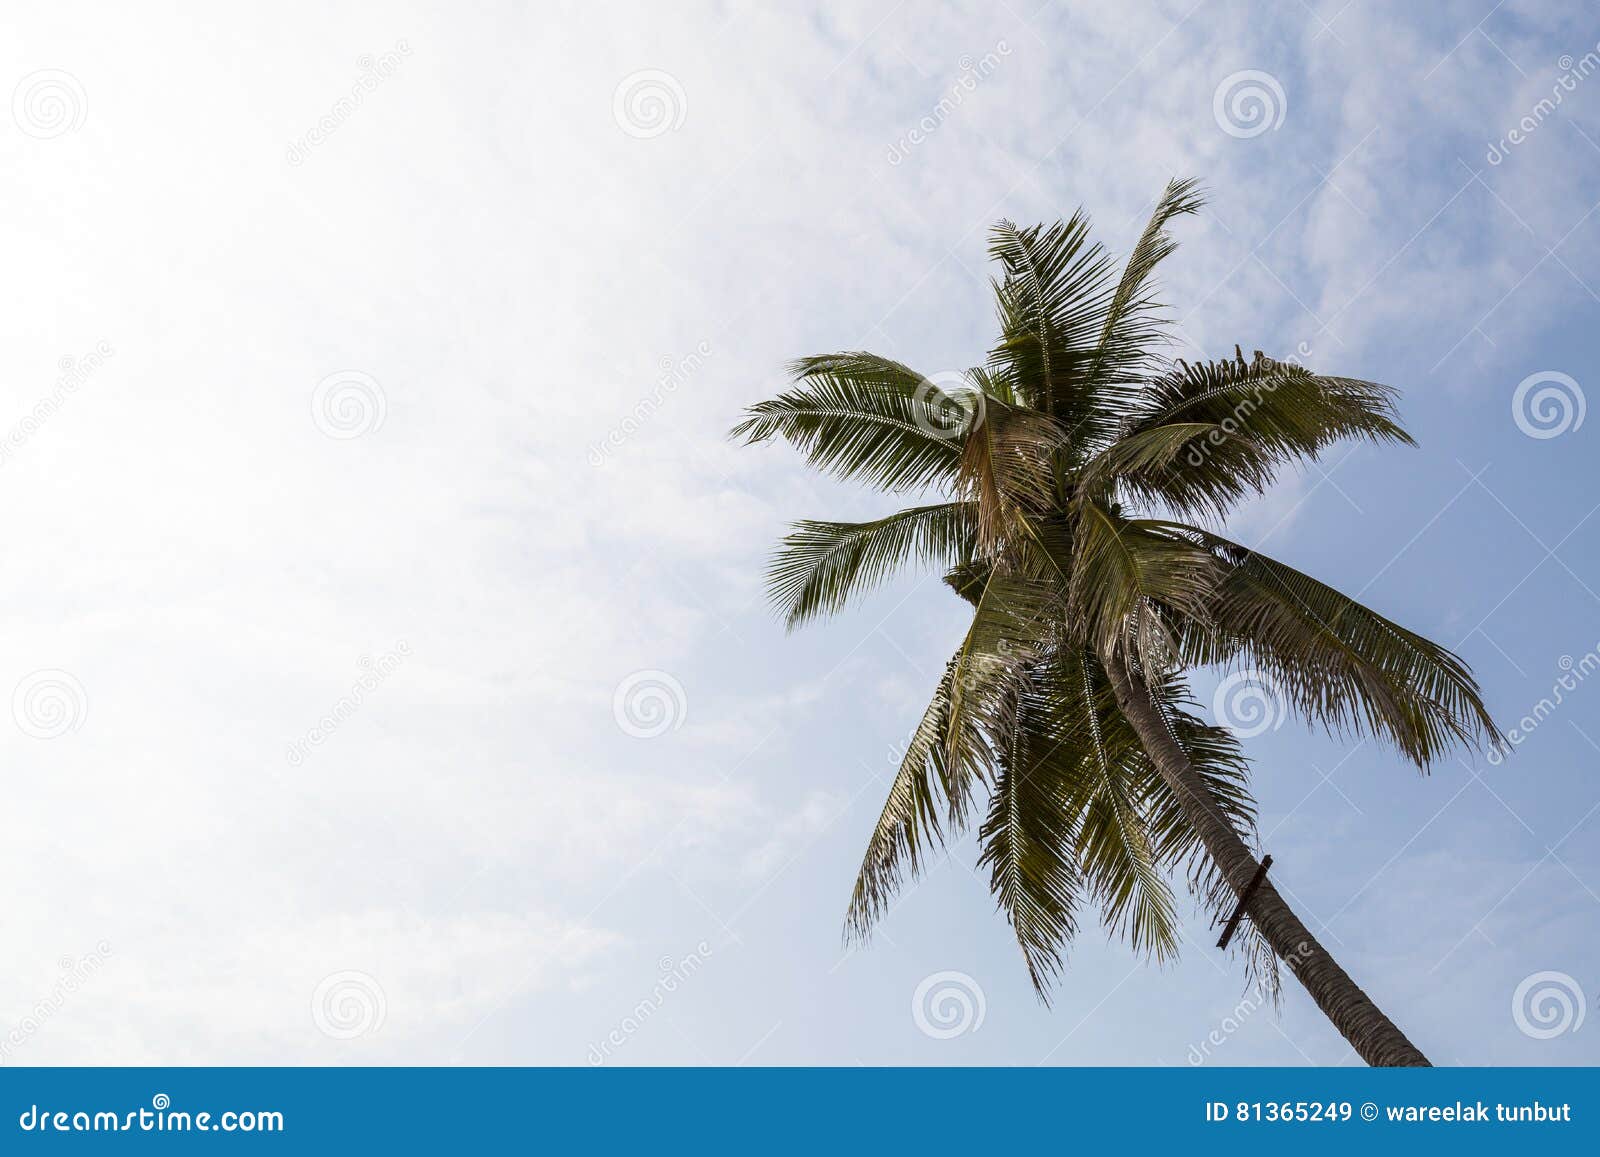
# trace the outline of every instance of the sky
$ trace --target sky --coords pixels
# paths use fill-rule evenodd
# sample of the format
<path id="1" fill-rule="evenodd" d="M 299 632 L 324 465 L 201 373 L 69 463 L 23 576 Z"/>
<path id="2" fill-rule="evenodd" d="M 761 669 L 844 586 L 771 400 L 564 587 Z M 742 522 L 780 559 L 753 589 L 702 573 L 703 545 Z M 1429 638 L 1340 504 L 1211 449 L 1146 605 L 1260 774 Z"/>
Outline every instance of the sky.
<path id="1" fill-rule="evenodd" d="M 1229 531 L 1463 655 L 1516 749 L 1499 764 L 1468 753 L 1423 776 L 1375 741 L 1334 740 L 1265 705 L 1247 741 L 1273 879 L 1331 952 L 1437 1064 L 1600 1064 L 1600 970 L 1600 521 L 1594 467 L 1600 417 L 1583 421 L 1600 338 L 1600 16 L 1582 0 L 1337 0 L 912 4 L 875 0 L 813 7 L 716 4 L 280 4 L 254 11 L 59 2 L 9 11 L 0 56 L 11 118 L 0 118 L 0 640 L 4 804 L 0 1064 L 1340 1064 L 1358 1059 L 1292 982 L 1274 1013 L 1195 913 L 1178 963 L 1149 965 L 1088 921 L 1050 1008 L 1040 1004 L 965 837 L 903 896 L 868 949 L 842 946 L 844 904 L 898 755 L 964 626 L 963 606 L 931 576 L 904 576 L 833 621 L 787 635 L 761 590 L 766 554 L 790 520 L 885 514 L 893 501 L 811 475 L 789 447 L 735 448 L 725 431 L 801 355 L 868 347 L 934 376 L 981 363 L 994 331 L 985 231 L 1088 211 L 1112 250 L 1125 253 L 1169 177 L 1199 176 L 1212 195 L 1162 272 L 1185 357 L 1256 350 L 1396 386 L 1419 449 L 1342 447 L 1239 511 Z M 1194 681 L 1209 714 L 1231 709 L 1204 671 Z"/>

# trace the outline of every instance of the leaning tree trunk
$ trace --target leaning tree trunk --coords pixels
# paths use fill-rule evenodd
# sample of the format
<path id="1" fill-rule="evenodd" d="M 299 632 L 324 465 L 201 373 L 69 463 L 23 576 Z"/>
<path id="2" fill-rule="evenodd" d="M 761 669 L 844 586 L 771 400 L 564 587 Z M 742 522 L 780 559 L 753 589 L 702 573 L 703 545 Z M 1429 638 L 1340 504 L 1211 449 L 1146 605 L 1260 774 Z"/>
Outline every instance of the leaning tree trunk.
<path id="1" fill-rule="evenodd" d="M 1281 960 L 1288 966 L 1330 1021 L 1368 1064 L 1376 1066 L 1427 1066 L 1431 1063 L 1381 1011 L 1320 944 L 1269 882 L 1264 879 L 1247 904 L 1247 913 Z M 1259 864 L 1241 837 L 1206 795 L 1202 781 L 1167 726 L 1141 680 L 1120 664 L 1107 664 L 1116 698 L 1163 780 L 1175 792 L 1186 816 L 1237 895 L 1244 892 Z"/>

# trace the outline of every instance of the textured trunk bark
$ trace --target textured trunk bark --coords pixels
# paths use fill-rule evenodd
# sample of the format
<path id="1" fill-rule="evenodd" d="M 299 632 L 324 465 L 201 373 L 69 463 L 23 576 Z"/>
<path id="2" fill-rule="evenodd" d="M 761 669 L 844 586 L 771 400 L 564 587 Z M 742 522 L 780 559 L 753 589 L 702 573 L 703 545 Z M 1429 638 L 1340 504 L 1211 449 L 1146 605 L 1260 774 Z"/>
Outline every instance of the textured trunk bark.
<path id="1" fill-rule="evenodd" d="M 1254 893 L 1247 906 L 1247 914 L 1331 1022 L 1370 1066 L 1428 1066 L 1430 1062 L 1365 994 L 1326 951 L 1266 879 Z M 1205 847 L 1236 892 L 1243 893 L 1259 863 L 1229 821 L 1212 804 L 1199 777 L 1139 678 L 1119 663 L 1107 666 L 1119 706 L 1141 739 L 1162 778 L 1176 794 Z"/>

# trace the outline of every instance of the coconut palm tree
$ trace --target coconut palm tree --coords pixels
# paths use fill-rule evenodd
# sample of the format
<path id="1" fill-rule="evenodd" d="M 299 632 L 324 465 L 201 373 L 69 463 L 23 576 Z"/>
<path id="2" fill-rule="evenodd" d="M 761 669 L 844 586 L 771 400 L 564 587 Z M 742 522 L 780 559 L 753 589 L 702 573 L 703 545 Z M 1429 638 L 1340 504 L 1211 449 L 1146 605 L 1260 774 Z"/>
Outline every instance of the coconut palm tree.
<path id="1" fill-rule="evenodd" d="M 1220 916 L 1248 894 L 1247 966 L 1276 991 L 1280 960 L 1370 1065 L 1428 1065 L 1425 1057 L 1331 957 L 1268 879 L 1250 892 L 1257 871 L 1255 809 L 1237 736 L 1197 716 L 1185 672 L 1201 667 L 1241 673 L 1302 717 L 1335 735 L 1374 734 L 1425 771 L 1450 747 L 1501 742 L 1469 669 L 1457 656 L 1295 569 L 1212 530 L 1237 502 L 1266 488 L 1280 468 L 1306 463 L 1341 438 L 1413 445 L 1397 421 L 1394 390 L 1263 356 L 1204 362 L 1171 360 L 1167 315 L 1154 297 L 1152 272 L 1175 248 L 1167 226 L 1204 203 L 1194 181 L 1171 182 L 1120 273 L 1081 212 L 1062 224 L 1021 228 L 1002 220 L 990 237 L 1001 335 L 983 367 L 930 380 L 894 360 L 861 351 L 800 358 L 789 391 L 751 407 L 732 435 L 752 443 L 782 436 L 820 470 L 925 501 L 869 523 L 801 521 L 781 543 L 770 570 L 769 591 L 791 627 L 839 609 L 907 563 L 935 567 L 974 613 L 911 737 L 867 849 L 846 918 L 846 938 L 866 938 L 901 886 L 925 868 L 937 847 L 976 820 L 981 863 L 1019 943 L 1033 985 L 1046 1001 L 1086 905 L 1143 955 L 1171 958 L 1184 935 L 1170 881 L 1181 876 L 1203 908 Z"/>

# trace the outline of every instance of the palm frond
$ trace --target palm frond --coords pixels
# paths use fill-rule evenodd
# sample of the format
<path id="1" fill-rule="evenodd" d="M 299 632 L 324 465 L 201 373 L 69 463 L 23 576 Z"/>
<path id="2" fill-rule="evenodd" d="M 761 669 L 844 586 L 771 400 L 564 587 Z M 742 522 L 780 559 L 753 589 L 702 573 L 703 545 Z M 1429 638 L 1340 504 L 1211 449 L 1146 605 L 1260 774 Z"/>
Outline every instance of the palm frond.
<path id="1" fill-rule="evenodd" d="M 1064 967 L 1065 949 L 1077 931 L 1075 912 L 1083 886 L 1076 853 L 1080 807 L 1077 777 L 1085 752 L 1060 730 L 1059 702 L 1031 682 L 1021 682 L 1008 691 L 1009 727 L 999 746 L 998 774 L 987 815 L 979 829 L 980 866 L 989 868 L 991 890 L 1014 932 L 1036 993 L 1048 1004 L 1050 987 Z"/>
<path id="2" fill-rule="evenodd" d="M 1181 677 L 1170 675 L 1157 678 L 1147 685 L 1153 702 L 1171 736 L 1185 752 L 1205 790 L 1206 800 L 1249 845 L 1257 844 L 1257 811 L 1248 784 L 1249 766 L 1236 736 L 1230 730 L 1207 723 L 1194 712 L 1197 707 Z M 1161 777 L 1150 759 L 1135 760 L 1131 768 L 1146 802 L 1146 824 L 1159 861 L 1166 870 L 1184 873 L 1192 896 L 1217 927 L 1232 913 L 1238 895 L 1208 854 L 1178 795 Z M 1276 999 L 1280 979 L 1276 954 L 1252 921 L 1234 939 L 1230 950 L 1245 957 L 1247 977 Z"/>
<path id="3" fill-rule="evenodd" d="M 1045 658 L 1060 639 L 1064 607 L 1061 588 L 1045 575 L 1034 573 L 992 573 L 985 583 L 963 646 L 957 656 L 948 726 L 947 761 L 955 765 L 988 765 L 995 747 L 1004 747 L 1014 718 L 1017 686 L 1026 679 L 1029 668 Z"/>
<path id="4" fill-rule="evenodd" d="M 965 828 L 976 787 L 995 780 L 997 764 L 1015 736 L 1017 694 L 1031 660 L 1048 647 L 1050 592 L 1040 583 L 1009 577 L 986 579 L 962 647 L 949 663 L 919 724 L 912 735 L 864 858 L 847 918 L 847 934 L 866 937 L 906 877 L 919 871 L 925 844 L 944 839 L 937 801 L 943 799 L 945 816 L 954 831 Z"/>
<path id="5" fill-rule="evenodd" d="M 1085 375 L 1102 406 L 1121 408 L 1150 369 L 1166 340 L 1168 323 L 1164 309 L 1150 291 L 1155 268 L 1176 249 L 1176 242 L 1166 229 L 1177 216 L 1199 212 L 1206 200 L 1196 179 L 1171 180 L 1158 201 L 1148 223 L 1129 256 L 1110 303 L 1093 358 Z"/>
<path id="6" fill-rule="evenodd" d="M 1284 564 L 1210 532 L 1192 528 L 1190 534 L 1227 568 L 1201 619 L 1185 625 L 1182 644 L 1187 662 L 1258 670 L 1290 709 L 1337 736 L 1362 731 L 1388 741 L 1424 771 L 1455 743 L 1473 748 L 1502 741 L 1468 666 L 1448 650 L 1404 628 L 1340 592 Z"/>
<path id="7" fill-rule="evenodd" d="M 1181 932 L 1159 845 L 1153 840 L 1147 797 L 1148 761 L 1138 737 L 1117 706 L 1108 680 L 1094 656 L 1080 651 L 1066 662 L 1068 677 L 1080 685 L 1081 693 L 1066 699 L 1088 733 L 1090 752 L 1083 813 L 1075 853 L 1101 907 L 1104 924 L 1115 934 L 1126 936 L 1134 950 L 1164 960 L 1177 955 Z"/>
<path id="8" fill-rule="evenodd" d="M 806 520 L 795 524 L 776 552 L 768 575 L 768 593 L 791 629 L 816 616 L 841 610 L 853 597 L 877 587 L 901 567 L 914 564 L 936 565 L 947 568 L 971 559 L 976 535 L 976 505 L 968 501 L 915 507 L 864 524 Z"/>
<path id="9" fill-rule="evenodd" d="M 1245 496 L 1264 491 L 1282 467 L 1314 460 L 1328 445 L 1346 439 L 1414 444 L 1397 420 L 1392 388 L 1351 378 L 1317 375 L 1298 365 L 1276 361 L 1257 351 L 1253 358 L 1192 364 L 1184 363 L 1153 380 L 1128 413 L 1124 427 L 1114 443 L 1097 455 L 1085 470 L 1084 486 L 1107 494 L 1115 490 L 1137 500 L 1158 503 L 1179 514 L 1220 516 Z"/>
<path id="10" fill-rule="evenodd" d="M 1075 623 L 1095 653 L 1108 657 L 1126 652 L 1132 641 L 1148 669 L 1161 670 L 1174 647 L 1164 644 L 1165 625 L 1152 608 L 1161 607 L 1189 621 L 1201 621 L 1220 570 L 1214 556 L 1182 535 L 1182 526 L 1152 519 L 1127 519 L 1107 504 L 1088 499 L 1082 501 L 1072 562 L 1071 601 Z"/>
<path id="11" fill-rule="evenodd" d="M 1053 457 L 1063 435 L 1056 421 L 1034 410 L 995 403 L 988 406 L 984 420 L 965 442 L 956 483 L 958 490 L 973 503 L 977 513 L 976 545 L 988 557 L 1002 553 L 1016 536 L 1018 519 L 1026 512 L 1048 510 L 1056 503 L 1056 488 Z"/>
<path id="12" fill-rule="evenodd" d="M 910 738 L 864 856 L 846 918 L 846 937 L 865 940 L 905 881 L 916 877 L 923 870 L 929 850 L 944 843 L 946 822 L 956 834 L 966 825 L 976 779 L 974 767 L 950 764 L 946 758 L 949 723 L 956 664 L 954 657 L 948 664 L 928 706 Z"/>
<path id="13" fill-rule="evenodd" d="M 965 433 L 951 424 L 952 413 L 961 403 L 908 367 L 870 353 L 853 352 L 800 359 L 790 367 L 797 381 L 796 388 L 750 407 L 730 436 L 750 444 L 782 436 L 801 451 L 813 467 L 843 479 L 858 479 L 889 492 L 911 491 L 955 480 Z"/>
<path id="14" fill-rule="evenodd" d="M 975 559 L 951 568 L 943 577 L 944 583 L 975 608 L 979 605 L 983 592 L 992 573 L 992 565 L 988 560 Z"/>
<path id="15" fill-rule="evenodd" d="M 989 370 L 1008 381 L 1029 405 L 1060 420 L 1069 429 L 1091 439 L 1108 421 L 1085 386 L 1085 371 L 1091 362 L 1115 292 L 1114 263 L 1101 245 L 1090 240 L 1088 220 L 1081 211 L 1066 222 L 1023 228 L 1002 220 L 991 233 L 990 254 L 1002 266 L 1002 278 L 993 284 L 1001 328 L 1000 340 L 990 353 Z"/>

